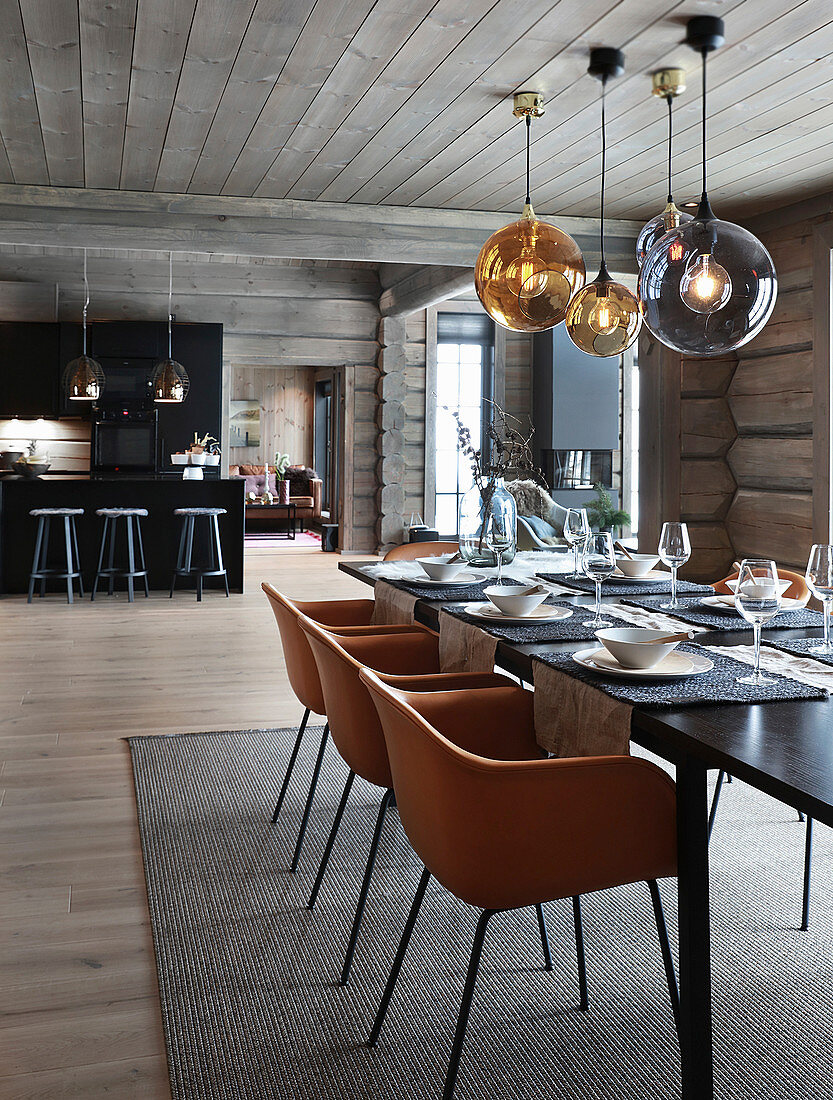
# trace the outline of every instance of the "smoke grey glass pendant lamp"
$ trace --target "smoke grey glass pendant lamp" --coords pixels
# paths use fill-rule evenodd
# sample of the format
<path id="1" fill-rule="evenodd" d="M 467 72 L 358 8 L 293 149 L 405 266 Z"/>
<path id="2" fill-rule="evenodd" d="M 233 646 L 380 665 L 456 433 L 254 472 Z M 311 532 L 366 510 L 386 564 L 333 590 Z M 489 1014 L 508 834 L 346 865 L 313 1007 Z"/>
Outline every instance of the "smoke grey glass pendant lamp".
<path id="1" fill-rule="evenodd" d="M 685 90 L 685 73 L 680 69 L 666 69 L 655 72 L 652 76 L 652 95 L 664 98 L 667 105 L 668 119 L 667 182 L 668 188 L 667 203 L 663 211 L 647 222 L 638 236 L 636 251 L 638 264 L 641 265 L 646 255 L 661 236 L 673 229 L 692 220 L 692 215 L 680 210 L 675 204 L 672 193 L 673 104 L 674 99 Z"/>
<path id="2" fill-rule="evenodd" d="M 641 328 L 642 318 L 639 302 L 627 287 L 613 279 L 606 266 L 604 240 L 604 215 L 606 158 L 605 92 L 608 79 L 624 73 L 624 55 L 620 50 L 609 48 L 598 48 L 591 50 L 588 72 L 601 81 L 601 174 L 600 197 L 600 269 L 596 279 L 586 285 L 575 294 L 568 307 L 565 320 L 566 330 L 573 343 L 582 351 L 596 357 L 614 357 L 633 345 Z"/>
<path id="3" fill-rule="evenodd" d="M 64 371 L 62 382 L 65 396 L 72 402 L 95 402 L 100 398 L 105 382 L 105 375 L 99 363 L 87 354 L 87 312 L 89 304 L 89 289 L 87 275 L 87 251 L 84 247 L 83 255 L 84 303 L 82 313 L 82 355 L 68 363 Z"/>
<path id="4" fill-rule="evenodd" d="M 172 252 L 169 253 L 168 347 L 168 357 L 156 364 L 152 380 L 152 394 L 155 403 L 182 403 L 186 398 L 190 385 L 189 377 L 184 367 L 172 358 Z"/>
<path id="5" fill-rule="evenodd" d="M 698 16 L 688 20 L 686 42 L 702 55 L 702 194 L 695 218 L 660 237 L 646 254 L 640 271 L 638 289 L 646 326 L 662 343 L 682 353 L 700 357 L 719 357 L 747 343 L 759 333 L 771 315 L 777 295 L 777 277 L 771 256 L 761 242 L 741 226 L 716 218 L 709 203 L 706 184 L 706 66 L 708 54 L 724 43 L 724 21 L 712 16 Z"/>

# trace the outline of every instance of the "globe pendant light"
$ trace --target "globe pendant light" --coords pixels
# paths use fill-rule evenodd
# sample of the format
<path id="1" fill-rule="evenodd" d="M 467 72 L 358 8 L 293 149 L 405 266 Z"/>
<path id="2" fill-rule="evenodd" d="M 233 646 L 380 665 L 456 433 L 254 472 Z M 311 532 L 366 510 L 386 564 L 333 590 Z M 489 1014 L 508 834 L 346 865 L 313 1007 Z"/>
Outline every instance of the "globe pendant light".
<path id="1" fill-rule="evenodd" d="M 552 328 L 564 318 L 571 295 L 584 284 L 585 267 L 580 248 L 570 236 L 558 228 L 536 218 L 530 199 L 530 131 L 532 118 L 543 115 L 543 99 L 538 93 L 523 92 L 515 94 L 513 114 L 526 120 L 526 172 L 527 192 L 521 218 L 491 235 L 481 248 L 475 266 L 475 289 L 487 313 L 500 325 L 511 330 L 534 332 Z"/>
<path id="2" fill-rule="evenodd" d="M 68 400 L 78 402 L 94 402 L 99 399 L 104 388 L 105 376 L 99 363 L 87 355 L 87 312 L 89 304 L 89 289 L 87 275 L 87 249 L 83 248 L 84 303 L 82 313 L 82 354 L 67 364 L 63 376 L 63 389 Z"/>
<path id="3" fill-rule="evenodd" d="M 686 42 L 702 55 L 702 194 L 695 218 L 657 239 L 646 255 L 640 271 L 638 289 L 646 326 L 662 343 L 682 353 L 702 357 L 720 357 L 747 343 L 762 329 L 772 313 L 777 294 L 777 277 L 771 256 L 760 241 L 740 226 L 715 218 L 709 202 L 706 183 L 706 65 L 708 54 L 724 42 L 723 21 L 713 16 L 697 16 L 688 21 Z"/>
<path id="4" fill-rule="evenodd" d="M 566 314 L 566 328 L 572 342 L 582 351 L 595 357 L 609 357 L 617 355 L 628 348 L 637 338 L 642 321 L 639 303 L 633 294 L 623 285 L 613 280 L 606 266 L 604 244 L 604 196 L 606 165 L 605 89 L 608 78 L 624 73 L 624 55 L 617 49 L 599 48 L 591 51 L 589 73 L 601 80 L 601 139 L 600 236 L 601 265 L 596 279 L 578 292 L 572 300 Z"/>
<path id="5" fill-rule="evenodd" d="M 156 364 L 152 380 L 152 391 L 154 403 L 182 403 L 187 395 L 190 384 L 188 375 L 184 367 L 172 358 L 172 253 L 169 251 L 169 286 L 168 319 L 168 357 Z"/>
<path id="6" fill-rule="evenodd" d="M 654 73 L 652 77 L 652 95 L 665 98 L 668 111 L 668 189 L 667 204 L 662 213 L 649 220 L 639 233 L 636 250 L 638 264 L 642 264 L 647 253 L 661 236 L 680 225 L 691 221 L 693 216 L 680 210 L 674 202 L 672 192 L 672 155 L 673 127 L 672 122 L 673 100 L 685 90 L 685 73 L 679 69 L 666 69 Z"/>

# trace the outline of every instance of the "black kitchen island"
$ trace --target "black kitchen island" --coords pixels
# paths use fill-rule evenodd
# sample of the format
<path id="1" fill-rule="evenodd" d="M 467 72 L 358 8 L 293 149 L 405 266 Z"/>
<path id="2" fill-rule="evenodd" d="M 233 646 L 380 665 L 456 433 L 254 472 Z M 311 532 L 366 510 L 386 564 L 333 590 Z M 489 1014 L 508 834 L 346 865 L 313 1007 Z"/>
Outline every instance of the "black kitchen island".
<path id="1" fill-rule="evenodd" d="M 85 479 L 30 479 L 6 478 L 0 481 L 0 594 L 26 593 L 35 543 L 36 521 L 29 514 L 30 509 L 63 507 L 84 508 L 84 515 L 77 520 L 79 550 L 85 586 L 91 587 L 98 558 L 102 521 L 95 513 L 99 508 L 126 507 L 147 508 L 148 516 L 142 520 L 143 541 L 150 588 L 165 591 L 170 585 L 180 538 L 181 520 L 173 514 L 175 509 L 185 507 L 217 507 L 226 509 L 227 514 L 219 517 L 223 554 L 230 590 L 243 592 L 244 481 L 223 479 L 192 481 L 169 475 L 124 477 Z M 209 579 L 205 585 L 208 592 L 215 587 Z"/>

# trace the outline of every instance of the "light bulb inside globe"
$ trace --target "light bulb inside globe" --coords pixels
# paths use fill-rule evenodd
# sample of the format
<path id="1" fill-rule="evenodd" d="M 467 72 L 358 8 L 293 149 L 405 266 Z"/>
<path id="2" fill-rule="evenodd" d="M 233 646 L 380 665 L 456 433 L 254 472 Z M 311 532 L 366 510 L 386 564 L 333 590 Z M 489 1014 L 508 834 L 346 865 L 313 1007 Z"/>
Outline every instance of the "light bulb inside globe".
<path id="1" fill-rule="evenodd" d="M 726 269 L 716 262 L 710 253 L 702 253 L 692 258 L 687 267 L 680 284 L 680 296 L 685 305 L 694 312 L 702 314 L 711 314 L 724 306 L 732 294 L 732 281 Z"/>
<path id="2" fill-rule="evenodd" d="M 507 281 L 513 288 L 517 285 L 517 292 L 520 299 L 530 299 L 544 292 L 547 285 L 547 275 L 546 266 L 534 252 L 535 238 L 533 234 L 530 243 L 523 247 L 517 260 L 509 264 L 506 274 Z"/>
<path id="3" fill-rule="evenodd" d="M 622 321 L 622 312 L 610 298 L 599 298 L 591 309 L 588 316 L 588 324 L 597 334 L 608 335 L 615 330 Z"/>

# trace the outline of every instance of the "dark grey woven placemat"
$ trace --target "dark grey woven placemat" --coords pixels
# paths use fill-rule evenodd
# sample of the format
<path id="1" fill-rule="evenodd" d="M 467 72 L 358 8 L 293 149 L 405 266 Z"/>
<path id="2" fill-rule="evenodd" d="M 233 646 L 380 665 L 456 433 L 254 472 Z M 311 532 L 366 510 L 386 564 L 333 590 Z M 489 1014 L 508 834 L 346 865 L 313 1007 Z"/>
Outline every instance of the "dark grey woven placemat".
<path id="1" fill-rule="evenodd" d="M 621 600 L 623 604 L 659 611 L 666 615 L 694 625 L 699 625 L 730 632 L 751 631 L 752 627 L 737 612 L 729 613 L 714 612 L 694 601 L 684 603 L 676 610 L 662 609 L 658 600 L 629 598 Z M 822 626 L 822 617 L 821 613 L 805 609 L 781 612 L 764 627 L 792 629 Z"/>
<path id="2" fill-rule="evenodd" d="M 796 656 L 810 658 L 823 664 L 833 666 L 833 655 L 827 655 L 810 652 L 810 647 L 819 644 L 822 640 L 822 635 L 811 638 L 797 638 L 789 642 L 769 641 L 764 634 L 764 644 L 771 648 Z"/>
<path id="3" fill-rule="evenodd" d="M 593 607 L 570 604 L 549 598 L 544 605 L 564 607 L 572 612 L 571 617 L 548 622 L 514 625 L 502 625 L 466 613 L 461 606 L 446 606 L 443 611 L 465 622 L 471 623 L 490 635 L 500 639 L 517 643 L 537 643 L 561 641 L 578 641 L 595 640 L 595 630 L 600 628 L 587 625 L 593 616 Z M 602 611 L 603 619 L 609 626 L 626 627 L 633 625 L 610 612 L 604 605 Z"/>
<path id="4" fill-rule="evenodd" d="M 798 699 L 822 699 L 828 696 L 827 691 L 772 673 L 774 682 L 761 685 L 737 683 L 737 677 L 750 675 L 753 666 L 716 652 L 710 648 L 691 643 L 679 646 L 677 651 L 695 653 L 708 657 L 715 667 L 706 672 L 678 679 L 639 681 L 625 680 L 586 669 L 575 662 L 569 653 L 534 654 L 533 660 L 537 660 L 598 688 L 614 699 L 642 708 L 663 709 L 714 704 L 773 702 Z"/>
<path id="5" fill-rule="evenodd" d="M 357 779 L 316 910 L 303 908 L 346 776 L 343 763 L 329 749 L 323 766 L 299 873 L 287 871 L 320 733 L 310 728 L 277 827 L 268 821 L 296 731 L 266 730 L 131 739 L 130 745 L 173 1100 L 426 1100 L 440 1096 L 476 915 L 435 883 L 430 884 L 379 1045 L 374 1051 L 363 1046 L 421 870 L 393 813 L 384 830 L 350 986 L 336 985 L 378 803 L 378 791 Z M 583 898 L 591 1012 L 578 1012 L 570 901 L 547 905 L 555 970 L 543 973 L 534 916 L 528 909 L 500 915 L 490 923 L 458 1082 L 458 1100 L 680 1100 L 679 1058 L 647 888 L 638 883 Z M 833 830 L 818 827 L 814 835 L 813 898 L 809 932 L 798 932 L 804 828 L 792 810 L 738 782 L 724 790 L 710 847 L 716 1091 L 721 1100 L 830 1099 L 829 1054 L 833 980 Z M 674 883 L 660 884 L 673 943 L 677 927 Z M 572 844 L 548 830 L 548 844 Z"/>
<path id="6" fill-rule="evenodd" d="M 628 582 L 618 582 L 614 579 L 606 580 L 602 586 L 603 596 L 634 596 L 637 592 L 642 595 L 670 594 L 670 574 L 668 580 L 636 585 Z M 562 575 L 549 573 L 537 573 L 536 576 L 543 580 L 565 585 L 582 592 L 595 593 L 595 582 L 587 578 L 566 578 Z M 709 595 L 714 594 L 713 586 L 696 584 L 688 581 L 678 580 L 677 585 L 678 594 L 696 594 Z"/>
<path id="7" fill-rule="evenodd" d="M 379 577 L 376 580 L 380 580 L 419 598 L 429 600 L 465 600 L 470 601 L 485 600 L 484 588 L 497 584 L 495 577 L 490 577 L 481 582 L 463 587 L 459 585 L 440 586 L 415 583 L 403 578 Z M 502 579 L 503 584 L 521 585 L 526 582 L 505 575 Z"/>

